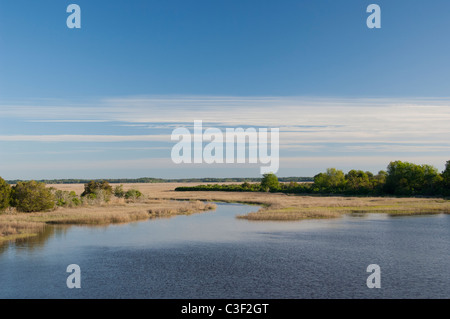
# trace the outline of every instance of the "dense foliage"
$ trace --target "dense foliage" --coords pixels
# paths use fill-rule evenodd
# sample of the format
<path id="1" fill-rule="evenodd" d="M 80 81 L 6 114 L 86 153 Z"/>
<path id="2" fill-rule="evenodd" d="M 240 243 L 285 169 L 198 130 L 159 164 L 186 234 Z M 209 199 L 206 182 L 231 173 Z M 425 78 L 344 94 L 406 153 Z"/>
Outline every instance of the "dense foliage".
<path id="1" fill-rule="evenodd" d="M 450 160 L 446 162 L 446 166 L 444 171 L 441 176 L 443 177 L 442 184 L 443 194 L 446 196 L 450 196 Z"/>
<path id="2" fill-rule="evenodd" d="M 335 168 L 329 168 L 325 172 L 315 175 L 313 183 L 299 183 L 295 182 L 285 183 L 280 183 L 274 174 L 265 174 L 262 179 L 261 183 L 225 184 L 212 184 L 189 187 L 179 187 L 175 189 L 179 191 L 263 191 L 304 194 L 330 194 L 353 195 L 369 195 L 376 196 L 385 195 L 408 196 L 450 196 L 450 161 L 447 161 L 445 169 L 441 174 L 435 167 L 428 165 L 418 165 L 406 162 L 396 161 L 389 164 L 386 171 L 380 171 L 375 175 L 370 172 L 358 170 L 351 170 L 346 174 L 342 171 Z"/>
<path id="3" fill-rule="evenodd" d="M 123 188 L 123 185 L 119 185 L 114 188 L 114 196 L 118 197 L 119 198 L 123 198 L 125 196 L 125 192 Z"/>
<path id="4" fill-rule="evenodd" d="M 89 183 L 85 184 L 84 189 L 85 187 L 83 194 L 82 192 L 81 196 L 85 196 L 89 198 L 90 199 L 100 199 L 105 201 L 109 201 L 113 193 L 113 189 L 111 185 L 106 181 L 90 181 Z"/>
<path id="5" fill-rule="evenodd" d="M 11 206 L 16 208 L 20 212 L 36 212 L 52 210 L 56 207 L 74 207 L 84 205 L 101 204 L 110 200 L 113 195 L 119 198 L 123 198 L 128 201 L 135 201 L 145 196 L 137 189 L 130 189 L 125 192 L 122 185 L 112 188 L 107 181 L 90 181 L 84 185 L 84 192 L 79 196 L 73 191 L 58 190 L 52 187 L 48 188 L 43 182 L 31 181 L 19 181 L 12 187 L 0 177 L 0 212 Z"/>
<path id="6" fill-rule="evenodd" d="M 372 196 L 385 195 L 408 196 L 450 196 L 450 159 L 446 164 L 443 172 L 439 173 L 435 167 L 428 165 L 419 165 L 407 162 L 396 161 L 389 163 L 386 171 L 380 171 L 375 175 L 370 172 L 358 170 L 351 170 L 346 174 L 342 171 L 331 167 L 324 172 L 317 174 L 309 183 L 307 178 L 299 177 L 279 178 L 274 174 L 264 174 L 262 178 L 256 179 L 246 178 L 234 179 L 196 179 L 201 181 L 214 180 L 222 180 L 227 181 L 238 180 L 245 181 L 241 184 L 211 184 L 188 187 L 177 187 L 176 191 L 205 191 L 276 192 L 306 194 L 370 195 Z M 43 182 L 31 181 L 17 181 L 16 185 L 12 187 L 0 177 L 0 211 L 4 210 L 10 206 L 16 207 L 18 211 L 27 212 L 43 211 L 52 209 L 56 206 L 72 207 L 85 204 L 108 202 L 112 196 L 129 200 L 136 200 L 144 196 L 138 189 L 130 189 L 124 192 L 122 184 L 113 189 L 107 180 L 93 180 L 86 183 L 84 191 L 79 198 L 76 193 L 48 188 Z"/>
<path id="7" fill-rule="evenodd" d="M 78 206 L 82 204 L 82 201 L 77 195 L 74 191 L 70 191 L 54 190 L 54 199 L 57 206 L 73 207 Z"/>
<path id="8" fill-rule="evenodd" d="M 272 173 L 266 173 L 268 174 L 264 174 L 260 185 L 261 190 L 266 191 L 275 191 L 279 189 L 279 183 L 278 179 L 276 175 Z"/>
<path id="9" fill-rule="evenodd" d="M 49 210 L 54 208 L 55 204 L 54 197 L 50 189 L 46 187 L 44 183 L 33 181 L 27 182 L 18 182 L 12 189 L 11 206 L 16 207 L 18 211 L 25 212 L 35 212 Z"/>
<path id="10" fill-rule="evenodd" d="M 9 184 L 3 179 L 0 176 L 0 211 L 1 211 L 9 207 L 10 202 L 11 188 Z"/>
<path id="11" fill-rule="evenodd" d="M 410 163 L 397 161 L 395 162 L 391 162 L 388 166 L 388 173 L 385 185 L 385 192 L 390 194 L 401 195 L 432 195 L 441 193 L 443 177 L 439 173 L 437 169 L 429 165 L 417 165 Z"/>

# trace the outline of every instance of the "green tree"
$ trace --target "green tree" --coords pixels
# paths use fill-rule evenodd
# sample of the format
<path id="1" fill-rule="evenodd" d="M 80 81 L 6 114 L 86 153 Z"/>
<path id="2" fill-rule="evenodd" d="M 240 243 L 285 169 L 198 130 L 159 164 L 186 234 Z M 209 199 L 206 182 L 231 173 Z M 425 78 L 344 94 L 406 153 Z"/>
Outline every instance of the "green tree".
<path id="1" fill-rule="evenodd" d="M 443 178 L 439 173 L 438 169 L 433 166 L 429 165 L 421 165 L 421 168 L 423 172 L 423 176 L 421 176 L 422 182 L 422 187 L 420 190 L 421 193 L 427 195 L 433 195 L 438 194 L 440 189 L 440 185 L 442 185 Z"/>
<path id="2" fill-rule="evenodd" d="M 264 174 L 260 185 L 262 190 L 265 191 L 275 191 L 279 189 L 279 183 L 278 179 L 276 175 L 272 173 L 267 173 L 265 174 Z"/>
<path id="3" fill-rule="evenodd" d="M 345 175 L 342 171 L 335 168 L 328 168 L 326 172 L 317 174 L 314 178 L 314 187 L 322 191 L 331 192 L 337 192 L 342 191 L 345 185 Z"/>
<path id="4" fill-rule="evenodd" d="M 97 199 L 107 201 L 109 201 L 113 193 L 113 190 L 111 185 L 106 181 L 90 181 L 89 183 L 85 184 L 85 188 L 83 193 L 81 195 L 82 197 L 85 196 L 90 199 Z"/>
<path id="5" fill-rule="evenodd" d="M 83 194 L 82 192 L 82 196 L 85 196 L 89 194 L 94 194 L 99 190 L 103 190 L 110 194 L 114 193 L 113 192 L 112 186 L 106 181 L 90 181 L 89 183 L 85 184 L 85 188 Z"/>
<path id="6" fill-rule="evenodd" d="M 421 194 L 430 195 L 436 193 L 442 178 L 439 174 L 437 169 L 430 165 L 418 165 L 407 162 L 396 161 L 390 163 L 387 170 L 388 174 L 386 178 L 385 190 L 387 193 L 399 195 L 416 195 Z"/>
<path id="7" fill-rule="evenodd" d="M 0 211 L 1 211 L 7 208 L 10 204 L 11 188 L 9 184 L 2 178 L 0 176 Z"/>
<path id="8" fill-rule="evenodd" d="M 370 177 L 367 173 L 362 171 L 363 170 L 350 170 L 345 176 L 346 181 L 345 186 L 346 184 L 346 189 L 352 193 L 358 193 L 360 194 L 367 193 L 371 190 L 371 186 Z M 373 174 L 370 173 L 370 174 L 373 178 Z"/>
<path id="9" fill-rule="evenodd" d="M 387 172 L 383 170 L 380 170 L 377 175 L 373 176 L 371 179 L 372 188 L 374 193 L 379 195 L 384 193 L 384 189 L 386 181 L 387 176 Z"/>
<path id="10" fill-rule="evenodd" d="M 448 196 L 446 195 L 450 195 L 450 160 L 446 162 L 445 170 L 443 171 L 441 175 L 442 179 L 441 186 L 442 184 L 442 194 Z"/>
<path id="11" fill-rule="evenodd" d="M 46 184 L 34 181 L 30 181 L 28 182 L 18 182 L 12 189 L 12 206 L 16 207 L 18 211 L 27 212 L 35 212 L 49 210 L 54 208 L 55 204 L 55 199 L 50 188 L 46 188 Z"/>
<path id="12" fill-rule="evenodd" d="M 377 175 L 374 176 L 374 178 L 379 184 L 383 184 L 387 181 L 386 180 L 388 173 L 386 171 L 382 170 L 380 170 Z"/>

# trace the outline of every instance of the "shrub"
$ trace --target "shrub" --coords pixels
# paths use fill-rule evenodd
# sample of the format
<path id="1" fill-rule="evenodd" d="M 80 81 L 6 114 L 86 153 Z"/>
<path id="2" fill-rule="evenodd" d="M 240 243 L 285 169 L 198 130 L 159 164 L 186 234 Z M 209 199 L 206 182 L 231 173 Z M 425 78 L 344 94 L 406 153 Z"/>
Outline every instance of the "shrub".
<path id="1" fill-rule="evenodd" d="M 78 197 L 74 191 L 68 192 L 70 191 L 55 190 L 54 193 L 55 204 L 58 206 L 62 206 L 69 207 L 79 206 L 81 204 L 81 200 Z"/>
<path id="2" fill-rule="evenodd" d="M 27 182 L 17 182 L 16 186 L 12 187 L 12 206 L 16 207 L 18 211 L 27 212 L 35 212 L 48 210 L 54 208 L 55 204 L 55 199 L 50 188 L 46 188 L 45 184 L 40 182 L 32 181 Z"/>
<path id="3" fill-rule="evenodd" d="M 247 190 L 251 189 L 251 184 L 247 182 L 243 182 L 245 183 L 241 184 L 241 188 L 245 190 Z"/>
<path id="4" fill-rule="evenodd" d="M 113 190 L 110 184 L 106 181 L 100 181 L 102 182 L 94 181 L 90 181 L 89 183 L 85 184 L 85 189 L 83 193 L 81 195 L 82 197 L 86 196 L 90 199 L 99 199 L 99 200 L 108 202 L 109 201 L 112 194 L 113 194 Z"/>
<path id="5" fill-rule="evenodd" d="M 111 196 L 112 195 L 101 189 L 95 191 L 95 193 L 91 193 L 85 196 L 80 197 L 81 204 L 86 205 L 101 205 L 105 203 L 105 202 L 109 202 Z"/>
<path id="6" fill-rule="evenodd" d="M 123 189 L 123 185 L 119 185 L 114 188 L 114 196 L 118 197 L 119 198 L 123 198 L 125 195 L 125 191 Z"/>
<path id="7" fill-rule="evenodd" d="M 97 189 L 94 194 L 89 194 L 94 196 L 97 202 L 97 203 L 108 202 L 109 202 L 110 198 L 111 198 L 112 192 L 109 191 L 104 189 Z"/>
<path id="8" fill-rule="evenodd" d="M 79 199 L 81 198 L 75 197 L 73 199 L 72 197 L 72 202 L 74 206 L 80 206 L 82 203 L 83 202 Z"/>
<path id="9" fill-rule="evenodd" d="M 11 192 L 11 188 L 9 184 L 2 178 L 0 176 L 0 211 L 1 211 L 9 207 L 10 201 Z"/>
<path id="10" fill-rule="evenodd" d="M 139 190 L 135 189 L 131 189 L 127 191 L 124 196 L 125 198 L 126 199 L 135 200 L 143 196 L 143 195 Z"/>

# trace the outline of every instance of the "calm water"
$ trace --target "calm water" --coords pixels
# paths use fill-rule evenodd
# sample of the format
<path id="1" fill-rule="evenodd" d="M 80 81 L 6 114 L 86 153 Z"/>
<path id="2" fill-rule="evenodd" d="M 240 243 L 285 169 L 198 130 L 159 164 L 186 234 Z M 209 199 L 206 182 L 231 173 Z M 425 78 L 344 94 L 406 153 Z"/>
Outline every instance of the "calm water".
<path id="1" fill-rule="evenodd" d="M 238 214 L 255 211 L 257 207 L 235 204 L 218 204 L 217 211 L 185 216 L 103 227 L 50 227 L 38 238 L 0 247 L 0 298 L 450 298 L 450 215 L 442 215 L 407 217 L 390 217 L 386 215 L 348 216 L 341 219 L 293 222 L 251 222 L 234 218 Z M 81 289 L 68 289 L 66 285 L 66 266 L 77 263 L 81 269 Z M 378 264 L 381 268 L 381 289 L 369 289 L 366 285 L 367 274 L 366 269 L 369 264 Z"/>

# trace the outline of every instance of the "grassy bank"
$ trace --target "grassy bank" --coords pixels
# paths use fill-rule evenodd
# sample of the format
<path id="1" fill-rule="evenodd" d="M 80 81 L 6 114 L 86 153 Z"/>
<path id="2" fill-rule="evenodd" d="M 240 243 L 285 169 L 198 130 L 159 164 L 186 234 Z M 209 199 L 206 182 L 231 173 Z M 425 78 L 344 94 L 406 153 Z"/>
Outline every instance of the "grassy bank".
<path id="1" fill-rule="evenodd" d="M 262 206 L 256 211 L 236 218 L 259 221 L 267 220 L 280 221 L 288 221 L 317 218 L 334 218 L 350 213 L 384 213 L 392 215 L 406 215 L 450 213 L 450 200 L 431 198 L 360 197 L 326 196 L 304 196 L 275 193 L 249 192 L 217 192 L 211 191 L 177 192 L 173 191 L 181 183 L 164 183 L 148 184 L 124 184 L 124 189 L 137 188 L 145 195 L 145 200 L 127 203 L 119 200 L 100 206 L 86 206 L 74 208 L 60 208 L 54 211 L 38 213 L 18 213 L 12 212 L 0 214 L 0 242 L 38 234 L 47 224 L 88 225 L 104 225 L 114 223 L 125 223 L 152 218 L 167 217 L 182 214 L 187 214 L 214 209 L 215 205 L 203 202 L 226 202 L 252 204 Z M 82 193 L 84 188 L 83 184 L 59 184 L 50 186 L 63 190 L 75 191 L 78 195 Z"/>
<path id="2" fill-rule="evenodd" d="M 209 203 L 204 203 L 200 201 L 174 201 L 162 199 L 148 199 L 140 201 L 127 203 L 119 200 L 106 204 L 98 206 L 87 206 L 72 208 L 59 208 L 53 211 L 46 212 L 26 213 L 19 213 L 13 210 L 0 214 L 0 242 L 18 239 L 36 235 L 44 229 L 46 225 L 102 225 L 132 222 L 154 218 L 171 217 L 170 216 L 191 214 L 215 209 L 216 205 Z"/>
<path id="3" fill-rule="evenodd" d="M 152 193 L 159 198 L 182 199 L 223 202 L 242 203 L 262 206 L 260 210 L 236 217 L 241 219 L 258 220 L 286 221 L 319 218 L 334 218 L 351 213 L 382 213 L 399 216 L 426 214 L 450 213 L 450 200 L 435 198 L 423 198 L 409 197 L 405 198 L 393 197 L 322 196 L 314 195 L 309 196 L 277 193 L 249 192 L 197 191 L 176 192 L 171 190 L 177 188 L 180 184 L 167 184 L 163 185 L 151 186 L 140 185 L 139 188 Z"/>
<path id="4" fill-rule="evenodd" d="M 270 220 L 287 221 L 307 219 L 334 218 L 347 214 L 357 213 L 361 214 L 368 213 L 383 213 L 395 216 L 418 215 L 429 214 L 450 213 L 450 201 L 446 201 L 437 199 L 424 199 L 408 198 L 404 199 L 388 198 L 350 198 L 328 197 L 322 198 L 303 196 L 301 204 L 295 205 L 290 206 L 275 204 L 264 207 L 257 211 L 245 215 L 237 216 L 237 218 L 252 220 Z"/>

